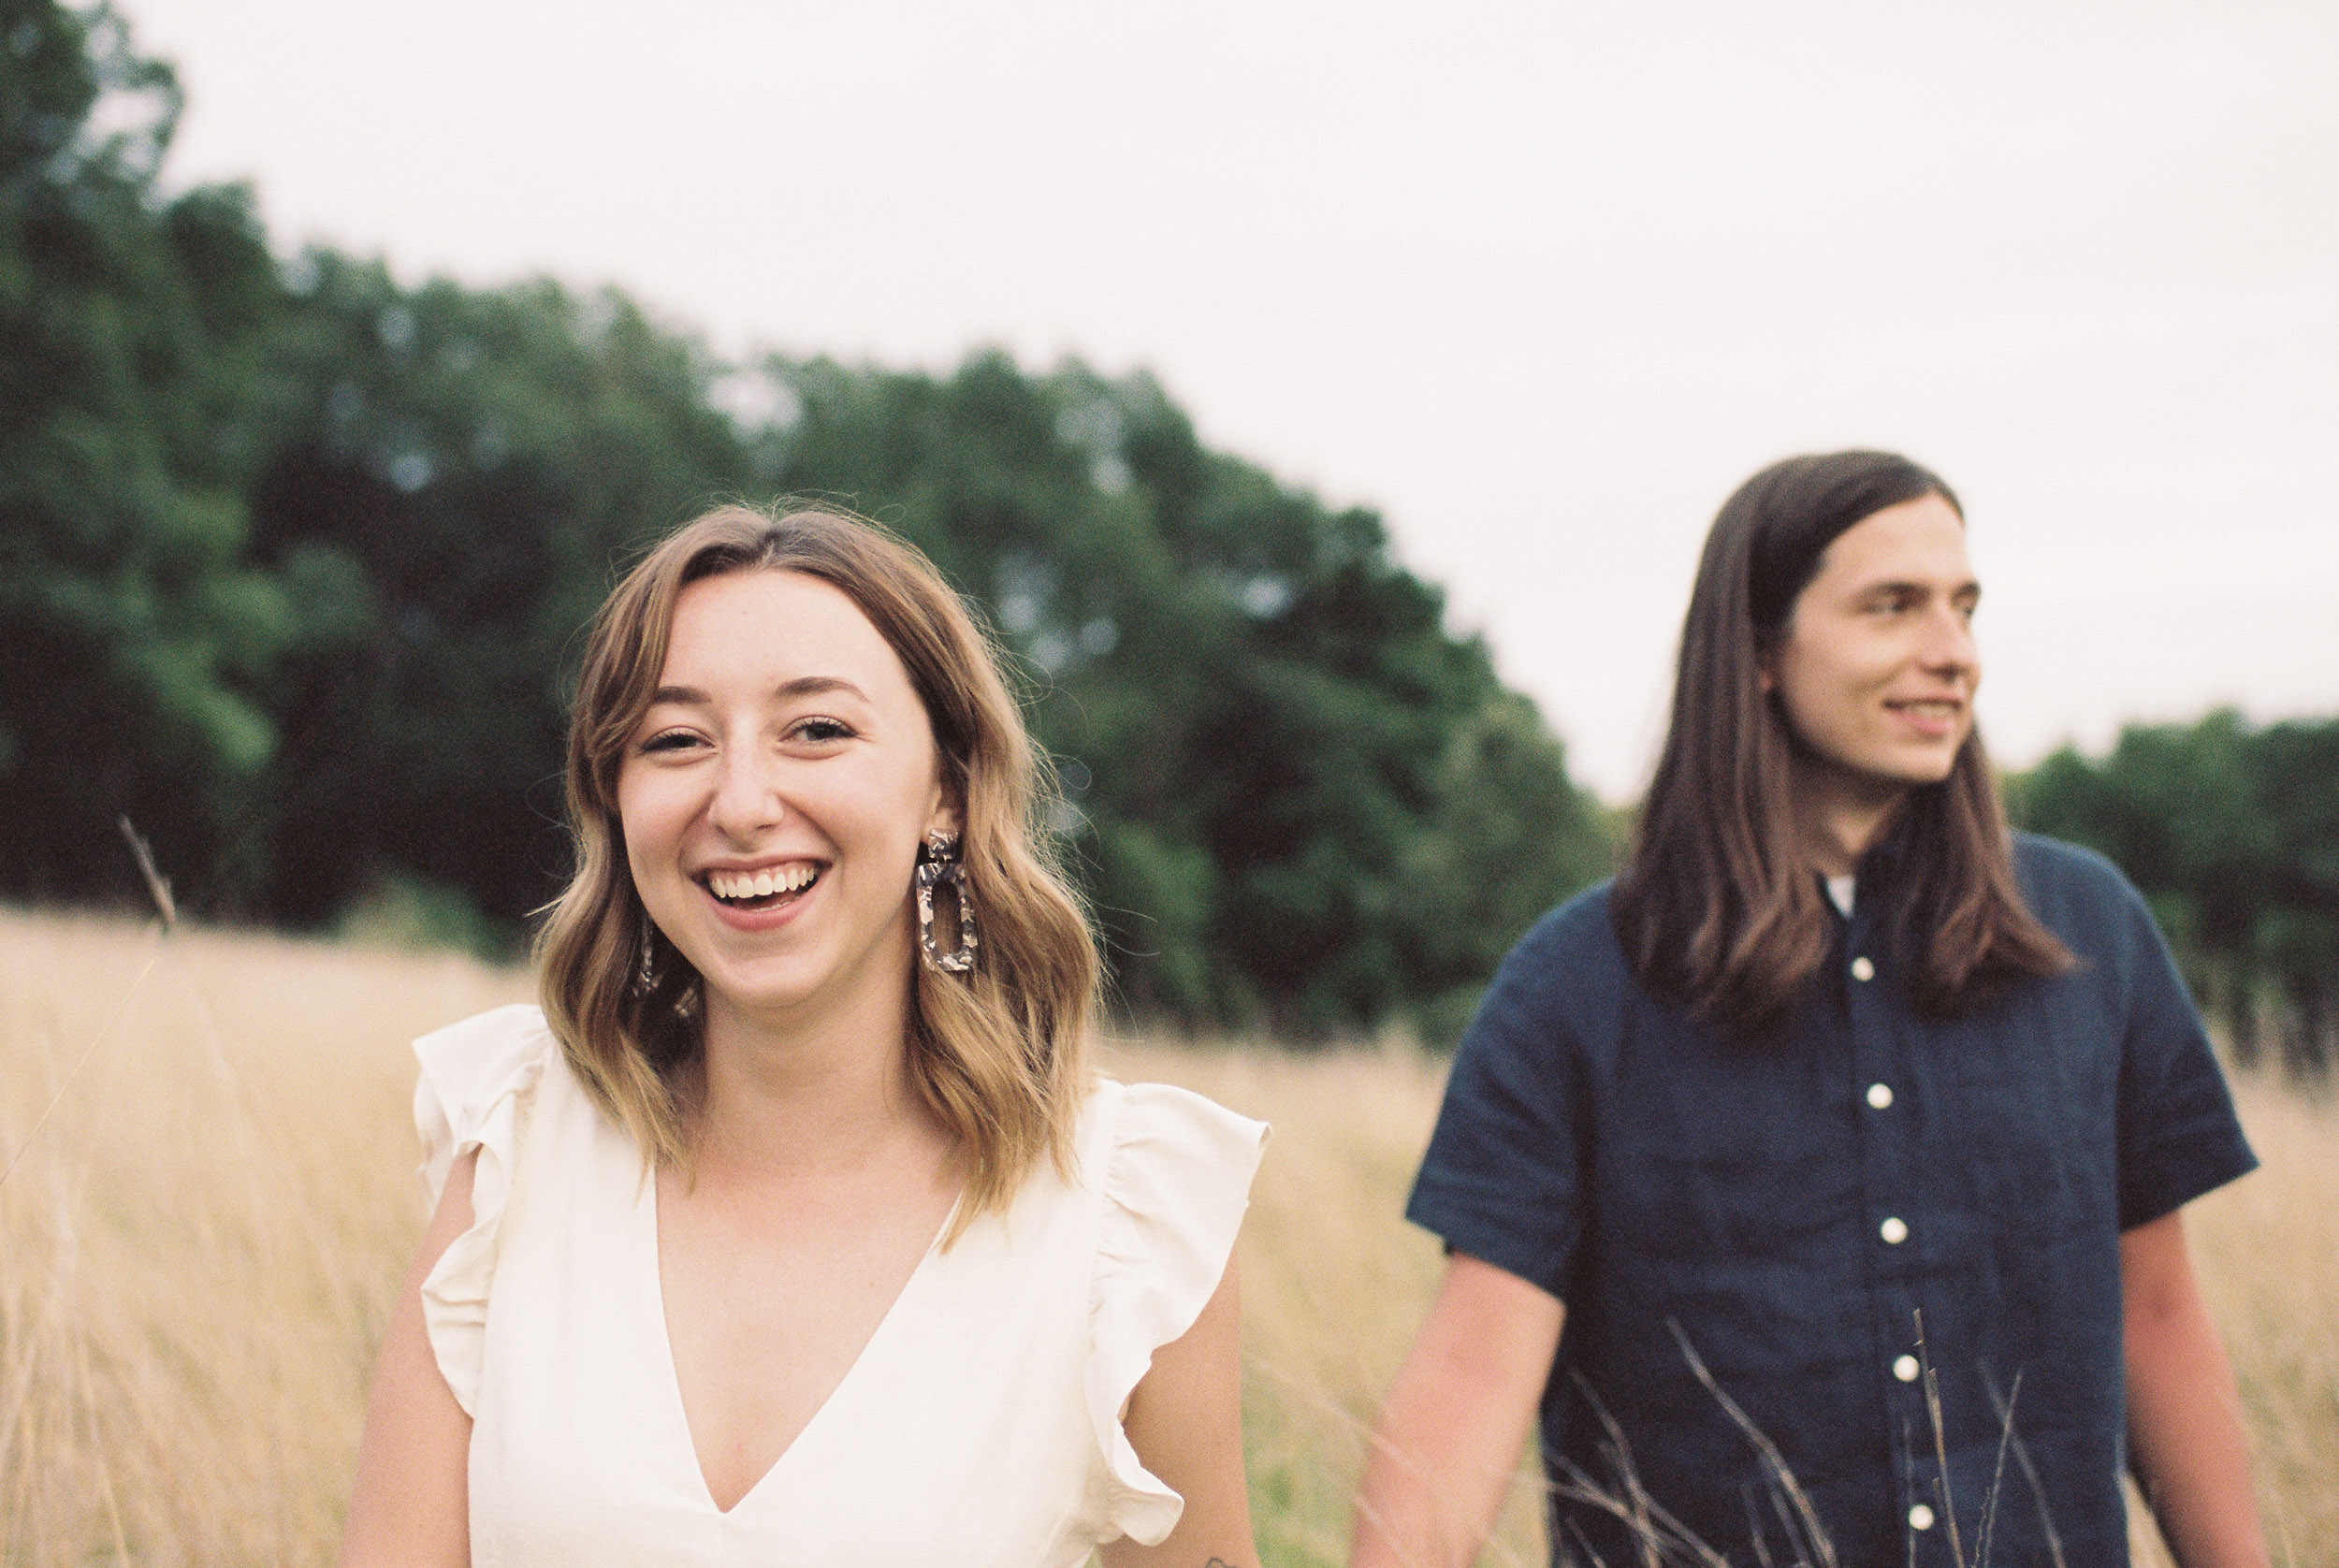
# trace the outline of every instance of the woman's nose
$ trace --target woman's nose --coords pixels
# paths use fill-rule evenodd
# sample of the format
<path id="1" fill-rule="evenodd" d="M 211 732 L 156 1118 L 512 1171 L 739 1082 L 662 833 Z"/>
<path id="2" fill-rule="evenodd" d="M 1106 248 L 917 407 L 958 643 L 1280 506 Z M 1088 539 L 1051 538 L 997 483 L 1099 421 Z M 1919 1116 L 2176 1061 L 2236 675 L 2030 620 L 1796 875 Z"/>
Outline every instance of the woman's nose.
<path id="1" fill-rule="evenodd" d="M 714 826 L 734 836 L 750 835 L 777 825 L 786 814 L 779 786 L 778 761 L 757 748 L 727 748 L 719 763 L 719 777 L 708 814 Z"/>

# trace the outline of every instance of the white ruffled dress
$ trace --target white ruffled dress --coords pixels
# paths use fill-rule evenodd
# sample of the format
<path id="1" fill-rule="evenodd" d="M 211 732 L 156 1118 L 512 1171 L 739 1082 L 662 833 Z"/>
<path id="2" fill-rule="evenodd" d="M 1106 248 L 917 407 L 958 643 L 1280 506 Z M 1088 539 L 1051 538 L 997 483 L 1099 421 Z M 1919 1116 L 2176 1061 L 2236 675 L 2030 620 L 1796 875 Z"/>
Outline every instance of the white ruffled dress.
<path id="1" fill-rule="evenodd" d="M 1144 1469 L 1124 1434 L 1119 1415 L 1155 1351 L 1189 1328 L 1222 1276 L 1268 1129 L 1185 1091 L 1159 1085 L 1099 1084 L 1078 1124 L 1078 1182 L 1035 1173 L 1006 1214 L 988 1216 L 923 1257 L 848 1374 L 773 1468 L 728 1513 L 716 1508 L 695 1459 L 665 1333 L 656 1247 L 655 1191 L 630 1140 L 601 1115 L 570 1072 L 535 1007 L 513 1005 L 422 1038 L 416 1107 L 433 1201 L 456 1155 L 477 1147 L 473 1226 L 450 1245 L 422 1287 L 427 1326 L 440 1370 L 473 1424 L 469 1461 L 472 1560 L 476 1568 L 772 1564 L 796 1568 L 1052 1568 L 1084 1563 L 1094 1545 L 1125 1535 L 1149 1545 L 1166 1537 L 1183 1508 L 1177 1494 Z"/>

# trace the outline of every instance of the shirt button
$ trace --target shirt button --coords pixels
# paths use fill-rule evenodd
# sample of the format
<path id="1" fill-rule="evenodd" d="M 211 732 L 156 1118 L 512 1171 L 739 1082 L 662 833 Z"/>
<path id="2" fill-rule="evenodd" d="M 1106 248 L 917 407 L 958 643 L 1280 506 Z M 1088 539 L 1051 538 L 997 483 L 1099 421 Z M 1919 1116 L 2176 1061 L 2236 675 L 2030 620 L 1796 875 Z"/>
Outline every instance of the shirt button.
<path id="1" fill-rule="evenodd" d="M 1892 1365 L 1893 1374 L 1901 1382 L 1912 1382 L 1919 1376 L 1921 1368 L 1917 1358 L 1911 1355 L 1904 1354 L 1896 1358 Z"/>
<path id="2" fill-rule="evenodd" d="M 1879 1111 L 1889 1108 L 1894 1102 L 1894 1093 L 1890 1086 L 1881 1082 L 1870 1085 L 1867 1092 L 1867 1101 L 1870 1107 Z"/>
<path id="3" fill-rule="evenodd" d="M 1917 1531 L 1928 1531 L 1936 1521 L 1934 1512 L 1927 1504 L 1918 1503 L 1910 1508 L 1908 1516 L 1910 1526 Z"/>
<path id="4" fill-rule="evenodd" d="M 1909 1231 L 1907 1225 L 1899 1217 L 1885 1217 L 1879 1228 L 1882 1240 L 1889 1244 L 1898 1244 L 1906 1241 Z"/>
<path id="5" fill-rule="evenodd" d="M 1851 973 L 1855 980 L 1865 982 L 1873 979 L 1875 972 L 1875 966 L 1867 956 L 1862 955 L 1854 958 L 1850 965 Z"/>

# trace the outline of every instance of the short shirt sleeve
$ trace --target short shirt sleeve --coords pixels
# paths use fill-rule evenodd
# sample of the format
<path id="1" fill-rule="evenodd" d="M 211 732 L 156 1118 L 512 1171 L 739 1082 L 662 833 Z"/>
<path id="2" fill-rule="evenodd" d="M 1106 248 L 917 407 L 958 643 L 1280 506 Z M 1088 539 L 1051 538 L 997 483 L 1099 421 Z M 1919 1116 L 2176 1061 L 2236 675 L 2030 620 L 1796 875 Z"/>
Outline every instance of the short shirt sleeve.
<path id="1" fill-rule="evenodd" d="M 2256 1168 L 2258 1161 L 2238 1122 L 2230 1091 L 2187 990 L 2163 938 L 2138 893 L 2121 878 L 2115 928 L 2109 945 L 2124 999 L 2126 1024 L 2118 1089 L 2119 1224 L 2124 1230 L 2161 1217 L 2194 1198 Z"/>
<path id="2" fill-rule="evenodd" d="M 478 1153 L 472 1192 L 473 1224 L 449 1244 L 423 1282 L 421 1292 L 427 1333 L 442 1374 L 466 1414 L 473 1414 L 500 1227 L 524 1136 L 524 1111 L 557 1045 L 535 1006 L 512 1004 L 418 1038 L 414 1047 L 421 1067 L 414 1112 L 427 1152 L 421 1173 L 435 1204 L 456 1158 L 475 1149 Z"/>
<path id="3" fill-rule="evenodd" d="M 1574 953 L 1594 911 L 1579 901 L 1549 915 L 1507 955 L 1456 1053 L 1440 1114 L 1407 1208 L 1407 1218 L 1442 1237 L 1449 1248 L 1494 1265 L 1561 1298 L 1584 1227 L 1584 1163 L 1590 1154 L 1579 1132 L 1586 1105 L 1582 1057 L 1559 1003 L 1562 987 L 1585 981 Z M 1605 917 L 1593 936 L 1605 938 Z"/>
<path id="4" fill-rule="evenodd" d="M 1158 1084 L 1122 1085 L 1100 1083 L 1091 1113 L 1106 1123 L 1083 1163 L 1101 1201 L 1091 1289 L 1086 1392 L 1089 1417 L 1106 1464 L 1110 1522 L 1119 1532 L 1148 1546 L 1167 1538 L 1184 1508 L 1180 1496 L 1143 1467 L 1121 1424 L 1126 1403 L 1159 1347 L 1180 1338 L 1199 1315 L 1225 1272 L 1269 1129 L 1187 1091 Z"/>

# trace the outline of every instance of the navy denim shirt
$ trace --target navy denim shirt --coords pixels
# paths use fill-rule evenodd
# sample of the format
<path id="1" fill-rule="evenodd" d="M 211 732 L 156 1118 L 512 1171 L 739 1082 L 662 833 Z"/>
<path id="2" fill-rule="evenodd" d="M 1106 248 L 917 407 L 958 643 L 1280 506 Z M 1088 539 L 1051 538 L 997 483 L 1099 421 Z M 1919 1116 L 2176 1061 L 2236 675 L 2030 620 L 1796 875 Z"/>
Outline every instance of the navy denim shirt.
<path id="1" fill-rule="evenodd" d="M 1611 925 L 1605 884 L 1546 916 L 1507 958 L 1461 1045 L 1408 1213 L 1450 1246 L 1549 1290 L 1567 1306 L 1560 1356 L 1541 1405 L 1555 1561 L 1642 1561 L 1611 1513 L 1578 1495 L 1590 1488 L 1693 1533 L 1740 1564 L 1795 1561 L 1804 1496 L 1846 1568 L 1958 1561 L 2006 1568 L 2053 1561 L 2049 1532 L 2070 1565 L 2128 1562 L 2122 1497 L 2125 1407 L 2118 1236 L 2255 1166 L 2198 1017 L 2141 899 L 2106 861 L 2070 846 L 2023 837 L 2015 863 L 2031 910 L 2081 957 L 2074 972 L 2021 985 L 1975 1011 L 1945 1022 L 1912 1010 L 1884 936 L 1894 869 L 1889 849 L 1869 856 L 1832 961 L 1780 1038 L 1751 1040 L 1709 1026 L 1635 983 Z M 1784 1461 L 1791 1484 L 1693 1368 L 1690 1351 Z"/>

